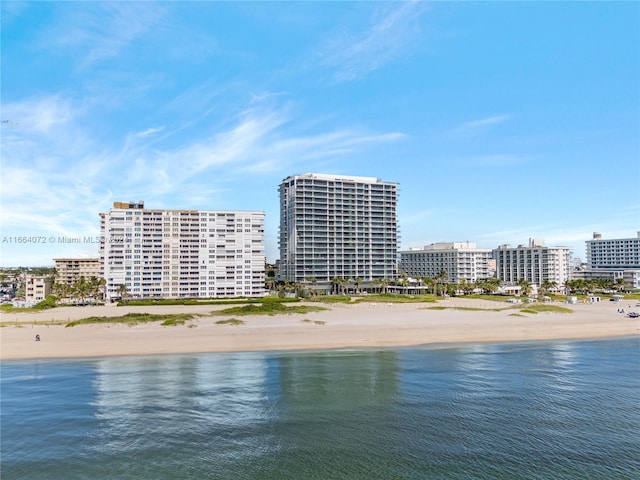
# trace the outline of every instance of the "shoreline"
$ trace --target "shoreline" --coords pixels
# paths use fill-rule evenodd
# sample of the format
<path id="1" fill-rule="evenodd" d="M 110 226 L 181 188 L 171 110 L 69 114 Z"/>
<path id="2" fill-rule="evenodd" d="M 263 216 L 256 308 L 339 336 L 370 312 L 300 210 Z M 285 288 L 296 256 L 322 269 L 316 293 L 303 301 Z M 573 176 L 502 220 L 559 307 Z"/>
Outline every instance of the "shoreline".
<path id="1" fill-rule="evenodd" d="M 435 343 L 415 344 L 384 346 L 362 346 L 324 347 L 276 349 L 227 350 L 209 351 L 186 351 L 155 353 L 122 353 L 118 354 L 78 356 L 74 355 L 47 357 L 0 358 L 0 363 L 14 363 L 39 361 L 50 362 L 64 362 L 135 358 L 140 357 L 154 357 L 202 355 L 215 354 L 253 353 L 270 354 L 295 354 L 373 352 L 385 353 L 400 350 L 422 349 L 427 350 L 442 350 L 462 348 L 470 346 L 488 346 L 501 345 L 534 346 L 552 342 L 590 342 L 622 340 L 640 338 L 640 332 L 636 334 L 630 334 L 599 337 L 561 338 L 514 340 L 443 342 Z"/>
<path id="2" fill-rule="evenodd" d="M 287 351 L 369 350 L 442 345 L 453 347 L 466 344 L 515 343 L 534 341 L 563 341 L 601 339 L 640 335 L 640 319 L 633 319 L 616 311 L 621 305 L 605 303 L 591 304 L 561 305 L 570 309 L 572 313 L 543 312 L 535 314 L 524 314 L 504 303 L 485 300 L 452 298 L 433 303 L 398 303 L 320 304 L 328 310 L 303 314 L 255 315 L 239 317 L 246 323 L 242 325 L 218 325 L 215 321 L 227 319 L 233 316 L 201 316 L 177 326 L 162 326 L 158 323 L 144 323 L 130 326 L 122 323 L 92 324 L 69 327 L 45 323 L 60 321 L 65 322 L 92 316 L 121 316 L 127 313 L 149 313 L 156 314 L 189 313 L 204 315 L 228 306 L 196 305 L 183 306 L 101 307 L 59 307 L 53 310 L 2 315 L 2 323 L 16 323 L 0 328 L 0 360 L 62 359 L 175 354 L 196 354 L 220 352 Z M 34 342 L 35 334 L 41 335 L 41 342 Z"/>

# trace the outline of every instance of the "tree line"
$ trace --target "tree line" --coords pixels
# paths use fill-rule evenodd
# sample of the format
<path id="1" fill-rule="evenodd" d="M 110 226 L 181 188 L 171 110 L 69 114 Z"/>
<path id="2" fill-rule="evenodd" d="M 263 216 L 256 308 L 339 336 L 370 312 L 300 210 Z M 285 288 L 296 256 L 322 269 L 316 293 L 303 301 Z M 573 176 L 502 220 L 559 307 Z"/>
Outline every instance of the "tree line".
<path id="1" fill-rule="evenodd" d="M 82 275 L 77 281 L 72 284 L 62 282 L 53 284 L 52 289 L 53 294 L 62 299 L 68 299 L 77 304 L 86 304 L 90 298 L 92 303 L 102 302 L 104 298 L 104 288 L 106 284 L 105 279 L 93 276 L 87 281 Z"/>

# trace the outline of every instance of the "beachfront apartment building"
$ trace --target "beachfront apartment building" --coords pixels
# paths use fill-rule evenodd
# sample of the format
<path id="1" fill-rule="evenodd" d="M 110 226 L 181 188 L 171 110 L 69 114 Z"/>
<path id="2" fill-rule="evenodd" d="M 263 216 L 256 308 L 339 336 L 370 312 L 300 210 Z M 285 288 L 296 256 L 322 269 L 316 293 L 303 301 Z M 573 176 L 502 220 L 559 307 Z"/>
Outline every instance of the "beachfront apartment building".
<path id="1" fill-rule="evenodd" d="M 493 272 L 488 269 L 492 254 L 492 249 L 479 249 L 475 243 L 469 242 L 449 242 L 445 243 L 436 243 L 400 252 L 400 270 L 412 278 L 435 278 L 445 271 L 449 282 L 459 283 L 463 280 L 470 283 L 493 276 Z"/>
<path id="2" fill-rule="evenodd" d="M 371 177 L 351 176 L 308 173 L 286 177 L 279 186 L 280 210 L 279 247 L 280 253 L 280 276 L 291 281 L 310 281 L 326 285 L 336 278 L 366 281 L 396 277 L 398 272 L 397 256 L 399 236 L 397 214 L 398 184 Z"/>
<path id="3" fill-rule="evenodd" d="M 25 274 L 25 305 L 27 306 L 34 305 L 46 299 L 51 294 L 52 286 L 52 276 L 33 275 Z"/>
<path id="4" fill-rule="evenodd" d="M 102 275 L 100 267 L 100 258 L 54 258 L 55 266 L 55 283 L 71 285 L 79 281 L 81 277 L 88 281 L 95 277 L 99 279 Z"/>
<path id="5" fill-rule="evenodd" d="M 513 248 L 509 245 L 502 245 L 492 251 L 496 262 L 496 276 L 506 285 L 516 285 L 519 280 L 523 279 L 538 287 L 545 281 L 554 282 L 557 287 L 562 287 L 570 277 L 572 252 L 569 247 L 561 246 L 545 246 L 543 241 L 538 239 L 529 239 L 528 246 L 523 245 Z"/>
<path id="6" fill-rule="evenodd" d="M 601 233 L 594 232 L 592 240 L 586 240 L 586 269 L 580 275 L 586 279 L 599 278 L 606 278 L 615 283 L 621 278 L 628 289 L 640 289 L 640 232 L 634 237 L 618 239 L 603 239 Z"/>
<path id="7" fill-rule="evenodd" d="M 122 285 L 126 286 L 126 295 L 135 298 L 203 298 L 226 297 L 260 297 L 265 295 L 264 275 L 265 257 L 264 234 L 264 211 L 212 211 L 190 210 L 145 209 L 143 202 L 115 202 L 111 211 L 101 214 L 101 235 L 100 260 L 102 275 L 106 282 L 106 299 L 113 300 L 122 297 Z"/>

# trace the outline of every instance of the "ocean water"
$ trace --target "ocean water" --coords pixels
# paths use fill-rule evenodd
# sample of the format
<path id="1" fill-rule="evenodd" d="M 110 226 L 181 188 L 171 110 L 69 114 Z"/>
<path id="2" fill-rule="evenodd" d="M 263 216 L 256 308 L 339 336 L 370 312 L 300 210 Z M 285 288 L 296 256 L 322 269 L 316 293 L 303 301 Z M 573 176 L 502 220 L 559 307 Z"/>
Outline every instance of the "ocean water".
<path id="1" fill-rule="evenodd" d="M 2 362 L 1 368 L 1 479 L 504 479 L 640 479 L 640 337 L 597 341 L 495 344 L 375 351 L 285 352 L 214 354 L 108 358 L 86 360 Z"/>

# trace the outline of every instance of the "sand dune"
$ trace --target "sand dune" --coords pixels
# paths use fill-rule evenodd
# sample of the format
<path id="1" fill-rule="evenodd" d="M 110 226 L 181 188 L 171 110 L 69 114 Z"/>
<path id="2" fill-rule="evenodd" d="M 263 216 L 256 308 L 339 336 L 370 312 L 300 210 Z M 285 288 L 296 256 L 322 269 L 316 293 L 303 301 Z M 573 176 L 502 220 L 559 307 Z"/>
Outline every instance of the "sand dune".
<path id="1" fill-rule="evenodd" d="M 327 306 L 328 310 L 300 315 L 253 316 L 243 317 L 244 325 L 218 325 L 215 321 L 231 317 L 209 316 L 199 317 L 180 326 L 166 327 L 153 323 L 129 326 L 125 324 L 85 325 L 68 328 L 50 323 L 96 316 L 121 316 L 128 312 L 167 313 L 195 313 L 204 315 L 226 307 L 206 305 L 191 306 L 117 307 L 113 306 L 91 307 L 64 307 L 33 313 L 3 314 L 1 320 L 7 325 L 0 329 L 0 359 L 25 359 L 236 351 L 353 348 L 384 348 L 439 343 L 486 342 L 598 338 L 640 334 L 640 321 L 617 312 L 618 307 L 628 309 L 628 305 L 605 302 L 598 304 L 563 305 L 574 311 L 570 314 L 546 313 L 512 315 L 519 310 L 507 309 L 508 304 L 483 300 L 447 299 L 436 305 L 453 308 L 478 308 L 483 310 L 433 310 L 434 304 L 335 304 Z M 41 335 L 41 342 L 34 342 L 35 334 Z"/>

